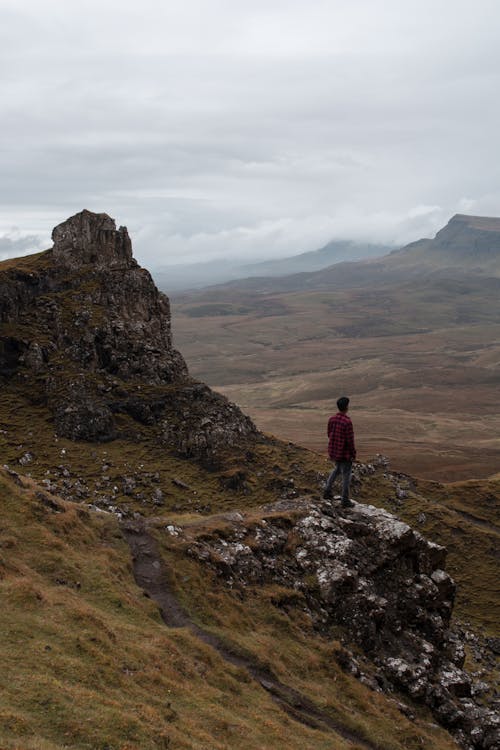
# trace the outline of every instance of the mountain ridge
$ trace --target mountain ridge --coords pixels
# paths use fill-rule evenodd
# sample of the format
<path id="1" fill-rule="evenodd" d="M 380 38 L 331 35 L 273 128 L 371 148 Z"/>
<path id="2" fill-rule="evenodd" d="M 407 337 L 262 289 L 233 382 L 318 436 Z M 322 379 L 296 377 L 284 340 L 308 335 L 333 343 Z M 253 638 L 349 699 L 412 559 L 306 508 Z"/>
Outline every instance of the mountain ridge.
<path id="1" fill-rule="evenodd" d="M 304 272 L 278 277 L 243 278 L 212 287 L 224 289 L 239 288 L 263 292 L 322 289 L 333 288 L 347 285 L 358 286 L 371 283 L 381 287 L 388 283 L 402 282 L 432 275 L 437 278 L 460 277 L 472 272 L 473 276 L 500 278 L 500 220 L 493 217 L 479 217 L 457 214 L 431 239 L 420 239 L 375 259 L 369 258 L 351 262 L 343 261 L 316 271 Z"/>
<path id="2" fill-rule="evenodd" d="M 259 277 L 265 273 L 272 276 L 283 276 L 293 272 L 312 271 L 327 267 L 334 262 L 383 255 L 390 248 L 386 245 L 359 242 L 352 240 L 333 240 L 320 249 L 301 253 L 283 258 L 269 259 L 249 264 L 242 261 L 223 259 L 183 265 L 176 265 L 153 268 L 152 274 L 160 288 L 170 293 L 180 293 L 185 290 L 199 288 L 245 277 Z"/>
<path id="3" fill-rule="evenodd" d="M 484 271 L 495 270 L 495 275 L 499 275 L 498 262 L 500 258 L 500 218 L 475 216 L 456 213 L 442 229 L 438 231 L 433 240 L 422 239 L 399 250 L 390 254 L 396 255 L 418 251 L 422 252 L 426 250 L 432 253 L 442 254 L 443 258 L 452 261 L 458 259 L 472 263 L 480 262 Z"/>

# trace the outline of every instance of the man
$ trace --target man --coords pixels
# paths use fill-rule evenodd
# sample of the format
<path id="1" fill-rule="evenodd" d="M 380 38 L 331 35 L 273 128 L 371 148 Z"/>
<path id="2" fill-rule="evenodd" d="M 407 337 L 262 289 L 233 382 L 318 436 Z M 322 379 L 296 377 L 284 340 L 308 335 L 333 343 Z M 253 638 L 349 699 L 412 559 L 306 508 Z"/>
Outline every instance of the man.
<path id="1" fill-rule="evenodd" d="M 329 476 L 325 486 L 323 499 L 332 499 L 332 485 L 340 473 L 342 477 L 342 490 L 341 503 L 342 507 L 353 507 L 354 505 L 349 498 L 349 492 L 352 470 L 352 463 L 356 457 L 353 426 L 351 420 L 347 415 L 350 399 L 344 396 L 337 400 L 338 414 L 329 418 L 327 429 L 328 439 L 328 454 L 331 460 L 336 462 L 336 466 Z"/>

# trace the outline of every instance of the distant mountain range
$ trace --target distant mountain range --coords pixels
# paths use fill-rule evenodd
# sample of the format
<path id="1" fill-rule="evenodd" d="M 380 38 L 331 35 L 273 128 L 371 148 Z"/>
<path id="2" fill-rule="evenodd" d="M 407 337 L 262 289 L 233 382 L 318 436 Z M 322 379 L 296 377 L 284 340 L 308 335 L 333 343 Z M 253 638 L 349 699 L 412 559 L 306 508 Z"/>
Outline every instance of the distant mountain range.
<path id="1" fill-rule="evenodd" d="M 260 276 L 264 275 L 275 276 L 281 276 L 296 273 L 320 270 L 336 263 L 344 261 L 351 261 L 382 256 L 391 249 L 386 245 L 353 242 L 355 241 L 331 241 L 319 250 L 302 253 L 298 255 L 281 259 L 275 259 L 241 267 L 250 276 Z"/>
<path id="2" fill-rule="evenodd" d="M 371 284 L 382 285 L 403 282 L 427 276 L 438 278 L 489 277 L 500 278 L 500 218 L 471 216 L 458 214 L 452 217 L 446 226 L 437 233 L 434 239 L 422 239 L 377 258 L 367 258 L 353 262 L 337 262 L 318 271 L 296 273 L 276 278 L 264 274 L 259 278 L 245 278 L 224 285 L 262 292 L 329 289 L 347 286 L 355 288 Z"/>
<path id="3" fill-rule="evenodd" d="M 296 273 L 317 271 L 343 261 L 353 261 L 386 255 L 391 249 L 388 245 L 361 243 L 349 240 L 340 240 L 330 242 L 318 250 L 301 253 L 297 255 L 279 259 L 271 259 L 251 264 L 239 262 L 222 258 L 202 263 L 173 265 L 153 268 L 151 272 L 158 286 L 168 292 L 200 288 L 242 278 L 269 277 L 283 276 Z"/>

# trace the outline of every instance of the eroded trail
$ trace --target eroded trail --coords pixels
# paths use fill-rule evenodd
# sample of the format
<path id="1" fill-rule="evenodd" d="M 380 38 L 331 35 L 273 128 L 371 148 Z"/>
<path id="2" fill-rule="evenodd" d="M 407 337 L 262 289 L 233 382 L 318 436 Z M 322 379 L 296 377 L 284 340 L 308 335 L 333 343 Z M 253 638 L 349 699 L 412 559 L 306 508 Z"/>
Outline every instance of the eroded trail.
<path id="1" fill-rule="evenodd" d="M 493 533 L 500 536 L 500 527 L 489 521 L 480 518 L 466 511 L 458 509 L 453 510 L 455 513 L 474 525 L 480 528 Z"/>
<path id="2" fill-rule="evenodd" d="M 269 670 L 261 666 L 249 656 L 234 652 L 221 638 L 204 630 L 194 623 L 179 603 L 169 584 L 167 571 L 155 541 L 147 529 L 143 519 L 122 524 L 122 530 L 131 550 L 135 581 L 159 607 L 162 618 L 168 627 L 186 627 L 201 640 L 212 647 L 228 662 L 247 671 L 285 712 L 296 720 L 309 727 L 319 730 L 333 732 L 355 745 L 370 750 L 378 750 L 379 746 L 371 743 L 321 710 L 308 698 L 294 689 L 284 684 Z"/>

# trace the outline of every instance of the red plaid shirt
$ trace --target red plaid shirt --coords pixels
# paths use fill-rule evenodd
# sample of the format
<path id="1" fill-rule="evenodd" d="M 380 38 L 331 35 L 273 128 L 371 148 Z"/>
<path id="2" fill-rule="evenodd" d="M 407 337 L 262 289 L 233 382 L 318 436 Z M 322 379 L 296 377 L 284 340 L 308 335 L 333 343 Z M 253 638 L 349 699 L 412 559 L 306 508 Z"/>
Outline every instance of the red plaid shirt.
<path id="1" fill-rule="evenodd" d="M 351 419 L 344 413 L 339 412 L 335 416 L 331 416 L 328 422 L 327 431 L 329 440 L 328 445 L 328 454 L 331 459 L 337 461 L 353 461 L 356 457 L 356 452 L 354 440 L 354 433 Z"/>

